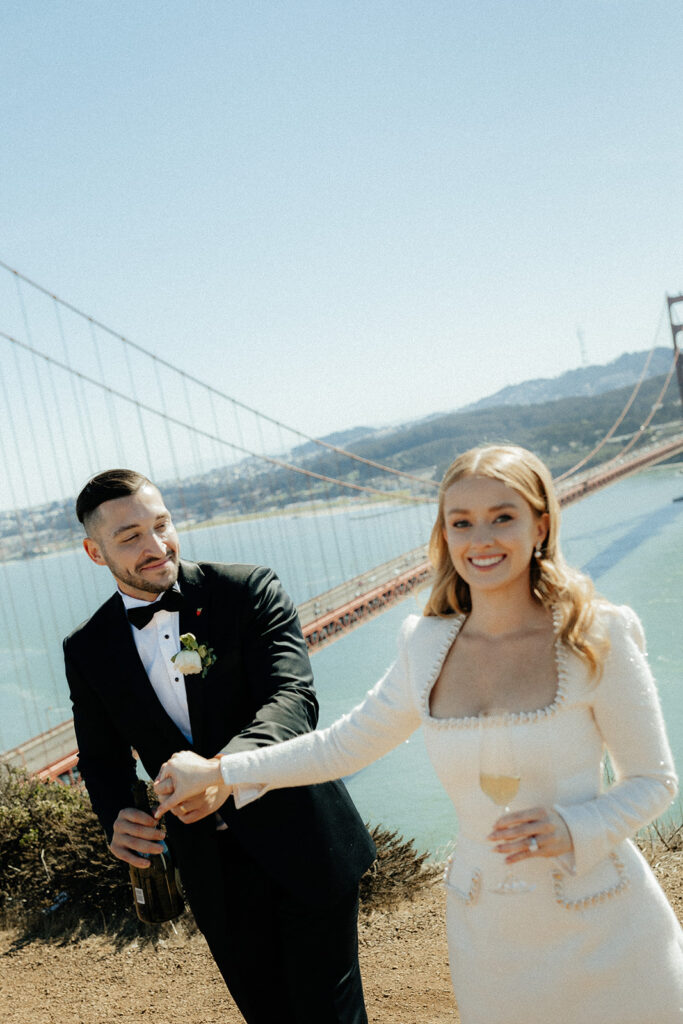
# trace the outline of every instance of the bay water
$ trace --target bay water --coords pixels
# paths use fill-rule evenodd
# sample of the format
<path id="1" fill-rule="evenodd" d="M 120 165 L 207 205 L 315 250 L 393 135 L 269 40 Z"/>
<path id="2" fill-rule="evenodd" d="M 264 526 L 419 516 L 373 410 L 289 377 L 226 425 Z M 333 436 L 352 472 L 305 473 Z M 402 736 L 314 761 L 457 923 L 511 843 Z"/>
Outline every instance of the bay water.
<path id="1" fill-rule="evenodd" d="M 567 561 L 589 572 L 601 593 L 614 602 L 630 604 L 642 619 L 677 765 L 683 767 L 683 642 L 683 500 L 683 468 L 672 466 L 649 470 L 617 483 L 564 510 L 562 540 Z M 93 566 L 77 548 L 41 557 L 0 565 L 0 750 L 6 750 L 71 716 L 59 640 L 87 616 L 113 591 L 109 571 Z M 396 507 L 389 505 L 347 506 L 313 514 L 274 516 L 181 532 L 181 551 L 187 558 L 272 564 L 294 600 L 298 603 L 426 541 L 433 521 L 434 506 Z M 365 820 L 397 830 L 437 857 L 443 856 L 458 829 L 454 812 L 428 761 L 420 732 L 378 762 L 346 781 Z M 316 654 L 313 659 L 323 727 L 357 703 L 393 661 L 400 624 L 408 614 L 420 612 L 424 595 L 413 595 Z"/>

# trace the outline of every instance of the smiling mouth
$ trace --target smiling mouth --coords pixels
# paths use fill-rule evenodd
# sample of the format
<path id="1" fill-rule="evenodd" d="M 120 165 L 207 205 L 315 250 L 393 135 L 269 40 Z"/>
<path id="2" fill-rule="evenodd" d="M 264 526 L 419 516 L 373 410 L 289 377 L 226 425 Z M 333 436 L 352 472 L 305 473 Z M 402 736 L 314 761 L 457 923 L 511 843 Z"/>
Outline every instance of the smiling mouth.
<path id="1" fill-rule="evenodd" d="M 485 556 L 469 558 L 468 561 L 475 567 L 484 569 L 493 567 L 501 563 L 505 559 L 506 555 L 494 555 L 490 556 Z"/>
<path id="2" fill-rule="evenodd" d="M 169 553 L 164 559 L 158 560 L 152 563 L 146 563 L 145 565 L 141 566 L 139 571 L 150 570 L 161 568 L 168 564 L 174 562 L 172 557 Z"/>

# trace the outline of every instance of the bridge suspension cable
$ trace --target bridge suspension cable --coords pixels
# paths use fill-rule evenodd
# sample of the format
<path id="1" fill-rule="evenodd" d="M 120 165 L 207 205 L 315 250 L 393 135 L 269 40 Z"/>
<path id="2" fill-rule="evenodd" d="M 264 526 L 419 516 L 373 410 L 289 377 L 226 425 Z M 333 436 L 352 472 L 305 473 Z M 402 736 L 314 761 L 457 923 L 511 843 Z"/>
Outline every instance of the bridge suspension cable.
<path id="1" fill-rule="evenodd" d="M 4 371 L 0 388 L 0 471 L 5 483 L 0 502 L 0 588 L 8 597 L 0 603 L 0 625 L 8 647 L 0 672 L 0 689 L 8 700 L 0 727 L 0 751 L 38 734 L 45 764 L 55 728 L 70 714 L 61 658 L 61 639 L 111 593 L 111 576 L 98 572 L 78 550 L 83 535 L 73 513 L 73 496 L 90 474 L 108 466 L 132 465 L 159 483 L 181 531 L 184 557 L 222 561 L 262 562 L 273 565 L 297 603 L 309 601 L 316 615 L 315 595 L 327 593 L 352 578 L 355 587 L 376 585 L 371 568 L 383 562 L 406 574 L 405 553 L 424 541 L 431 523 L 434 482 L 316 439 L 227 395 L 127 339 L 0 261 L 0 301 Z"/>
<path id="2" fill-rule="evenodd" d="M 412 480 L 424 486 L 426 483 L 438 489 L 438 483 L 363 457 L 344 448 L 311 436 L 274 418 L 223 392 L 183 369 L 161 358 L 151 351 L 121 334 L 77 307 L 53 293 L 6 263 L 0 259 L 0 267 L 60 305 L 116 339 L 126 346 L 153 360 L 155 364 L 162 364 L 164 368 L 178 374 L 185 384 L 189 381 L 242 409 L 279 428 L 283 428 L 301 439 L 354 461 L 388 474 Z"/>
<path id="3" fill-rule="evenodd" d="M 438 488 L 438 482 L 361 456 L 342 447 L 307 434 L 278 420 L 227 394 L 168 361 L 162 359 L 150 350 L 128 338 L 66 300 L 45 288 L 0 259 L 0 266 L 22 282 L 51 299 L 57 306 L 61 306 L 122 343 L 125 347 L 137 352 L 152 360 L 158 373 L 159 364 L 179 377 L 185 390 L 189 381 L 215 396 L 257 417 L 257 422 L 267 422 L 311 444 L 383 473 L 419 483 L 421 487 Z M 663 312 L 651 347 L 636 385 L 615 422 L 594 448 L 578 462 L 555 479 L 560 482 L 573 475 L 590 462 L 612 437 L 630 410 L 644 381 L 655 350 L 662 323 Z M 215 439 L 238 452 L 321 481 L 354 490 L 385 494 L 386 492 L 351 484 L 339 478 L 311 471 L 254 451 L 246 447 L 225 442 L 216 437 Z M 186 427 L 198 433 L 202 431 L 169 417 L 170 421 Z M 158 412 L 144 403 L 137 403 L 139 415 L 141 409 Z M 28 327 L 25 311 L 20 297 L 25 322 Z M 73 367 L 63 366 L 67 370 L 78 373 Z M 654 412 L 647 420 L 647 426 L 651 422 Z M 415 500 L 404 495 L 402 500 Z M 677 299 L 669 300 L 669 307 Z M 109 388 L 111 394 L 120 394 Z M 36 350 L 35 355 L 45 355 Z M 429 500 L 418 497 L 418 501 Z M 165 409 L 159 414 L 164 417 Z M 163 388 L 160 392 L 163 401 Z M 214 436 L 204 432 L 207 437 Z"/>
<path id="4" fill-rule="evenodd" d="M 395 505 L 419 507 L 428 503 L 436 485 L 432 480 L 390 467 L 310 436 L 277 420 L 230 396 L 177 366 L 168 363 L 152 352 L 101 322 L 24 275 L 1 260 L 0 267 L 5 269 L 15 282 L 24 328 L 29 337 L 28 342 L 23 343 L 16 333 L 5 331 L 4 336 L 17 344 L 24 344 L 25 351 L 30 352 L 33 359 L 41 359 L 50 366 L 57 366 L 71 376 L 73 393 L 76 399 L 74 380 L 78 378 L 80 389 L 86 384 L 97 388 L 106 398 L 97 414 L 96 430 L 94 429 L 86 394 L 81 390 L 82 402 L 74 401 L 73 405 L 78 415 L 81 427 L 79 441 L 83 447 L 89 448 L 91 444 L 98 451 L 103 436 L 102 419 L 109 424 L 109 443 L 105 443 L 104 447 L 111 448 L 113 442 L 117 452 L 121 453 L 129 447 L 131 428 L 130 423 L 126 424 L 125 439 L 121 434 L 113 406 L 114 400 L 126 402 L 134 407 L 138 423 L 138 434 L 149 468 L 146 472 L 152 472 L 153 461 L 150 446 L 151 426 L 143 424 L 143 414 L 155 416 L 165 434 L 165 444 L 160 445 L 157 437 L 156 454 L 162 446 L 173 464 L 173 473 L 176 483 L 176 497 L 174 503 L 177 511 L 182 510 L 184 521 L 193 517 L 186 504 L 185 487 L 181 482 L 181 473 L 176 452 L 188 449 L 187 441 L 180 445 L 174 444 L 171 434 L 171 426 L 186 431 L 190 449 L 197 454 L 195 465 L 199 468 L 202 462 L 197 441 L 209 441 L 218 453 L 225 453 L 226 448 L 244 459 L 239 472 L 242 482 L 239 486 L 231 482 L 230 467 L 225 467 L 223 478 L 225 485 L 223 494 L 232 490 L 236 506 L 244 505 L 244 483 L 249 479 L 257 479 L 258 473 L 256 464 L 261 463 L 279 476 L 272 483 L 277 489 L 277 496 L 271 497 L 266 488 L 265 476 L 258 477 L 258 487 L 264 499 L 269 502 L 274 501 L 280 506 L 293 506 L 302 502 L 339 500 L 339 495 L 366 497 L 374 501 L 380 498 Z M 404 478 L 418 483 L 423 491 L 423 497 L 394 486 L 386 488 L 372 480 L 364 481 L 349 475 L 345 469 L 330 472 L 330 466 L 311 464 L 311 455 L 303 451 L 296 462 L 278 454 L 289 447 L 283 442 L 283 432 L 287 432 L 298 440 L 304 440 L 322 450 L 328 450 L 340 460 L 352 460 L 352 464 L 359 464 L 375 470 L 388 480 L 397 480 Z M 48 298 L 54 308 L 64 360 L 57 360 L 45 350 L 47 346 L 44 342 L 41 349 L 32 341 L 21 285 L 27 285 L 31 293 Z M 122 345 L 124 365 L 128 372 L 129 384 L 127 394 L 119 388 L 114 388 L 105 375 L 99 341 L 99 334 L 113 338 Z M 73 317 L 68 334 L 78 338 L 78 323 L 83 323 L 89 331 L 89 348 L 96 365 L 91 373 L 86 373 L 82 367 L 83 359 L 83 347 L 78 353 L 79 366 L 75 365 L 68 352 L 64 327 L 60 310 Z M 133 368 L 133 357 L 143 357 L 151 362 L 153 378 L 156 382 L 155 392 L 159 407 L 154 407 L 149 400 L 142 401 L 137 395 L 138 384 L 149 375 L 149 370 L 143 366 L 136 375 Z M 225 430 L 218 427 L 218 412 L 216 406 L 219 401 L 225 401 L 233 411 L 238 442 L 225 436 Z M 317 534 L 321 560 L 324 564 L 328 561 L 330 545 L 336 550 L 339 558 L 339 541 L 333 530 L 325 539 L 320 532 L 317 520 L 314 520 Z M 252 415 L 251 434 L 257 433 L 262 450 L 244 441 L 240 416 L 242 412 Z M 92 472 L 91 467 L 98 462 L 102 465 L 128 461 L 124 456 L 101 455 L 89 456 L 86 461 L 88 471 Z M 194 422 L 194 406 L 211 412 L 214 429 L 202 429 Z M 175 399 L 170 398 L 172 409 L 182 407 L 188 419 L 168 414 L 167 395 L 175 390 Z M 271 438 L 268 446 L 264 440 L 263 425 L 273 426 L 277 429 L 278 442 Z M 299 486 L 293 485 L 293 473 L 300 479 L 308 479 L 312 485 L 308 493 Z M 197 491 L 209 494 L 203 478 L 194 476 L 195 500 Z M 214 498 L 207 497 L 203 518 L 209 521 L 212 517 L 207 508 L 216 504 L 215 490 L 213 486 Z M 251 529 L 254 533 L 264 532 L 259 519 L 255 516 Z M 106 354 L 107 366 L 115 366 L 112 349 L 108 348 Z M 190 387 L 201 389 L 199 396 L 194 393 L 192 402 L 188 393 Z M 359 572 L 364 559 L 358 558 L 353 571 Z M 217 454 L 213 461 L 216 466 L 221 460 L 221 455 Z M 153 470 L 154 479 L 160 479 L 159 471 Z M 64 440 L 63 447 L 70 454 L 70 447 Z M 208 463 L 204 444 L 204 466 Z M 49 352 L 54 352 L 55 346 L 53 342 L 49 347 Z M 52 459 L 52 466 L 58 465 L 58 459 Z M 353 549 L 356 545 L 351 538 L 349 543 Z M 139 466 L 139 456 L 136 452 L 135 461 Z M 168 483 L 164 483 L 164 489 L 168 494 Z M 57 417 L 58 429 L 61 424 L 61 418 Z M 167 379 L 166 374 L 172 375 L 173 381 Z M 44 319 L 40 326 L 45 331 Z M 48 443 L 54 443 L 51 434 Z M 282 530 L 280 522 L 275 527 Z M 225 499 L 218 503 L 225 506 Z M 289 547 L 284 546 L 289 555 Z M 293 453 L 299 454 L 296 448 Z M 34 305 L 38 307 L 37 299 Z M 253 459 L 254 465 L 249 464 Z"/>
<path id="5" fill-rule="evenodd" d="M 640 375 L 632 392 L 616 420 L 601 440 L 591 451 L 568 470 L 554 478 L 556 484 L 571 476 L 586 465 L 604 446 L 612 437 L 625 418 L 637 396 L 644 381 L 655 351 L 659 334 L 662 327 L 665 312 L 663 308 L 654 337 L 652 346 L 647 356 Z"/>
<path id="6" fill-rule="evenodd" d="M 621 458 L 631 450 L 646 431 L 659 408 L 669 386 L 674 373 L 676 370 L 680 354 L 676 349 L 671 366 L 663 385 L 645 420 L 639 429 L 620 451 L 601 467 L 606 469 Z"/>
<path id="7" fill-rule="evenodd" d="M 144 411 L 156 416 L 168 423 L 181 427 L 195 434 L 216 442 L 244 455 L 256 458 L 279 468 L 355 491 L 366 493 L 388 499 L 395 497 L 392 493 L 368 486 L 355 484 L 351 482 L 325 475 L 252 450 L 234 443 L 186 422 L 122 392 L 75 369 L 0 330 L 0 337 L 32 354 L 36 357 L 71 374 L 109 394 Z M 432 500 L 431 498 L 409 495 L 402 492 L 397 496 L 399 500 L 421 503 Z"/>

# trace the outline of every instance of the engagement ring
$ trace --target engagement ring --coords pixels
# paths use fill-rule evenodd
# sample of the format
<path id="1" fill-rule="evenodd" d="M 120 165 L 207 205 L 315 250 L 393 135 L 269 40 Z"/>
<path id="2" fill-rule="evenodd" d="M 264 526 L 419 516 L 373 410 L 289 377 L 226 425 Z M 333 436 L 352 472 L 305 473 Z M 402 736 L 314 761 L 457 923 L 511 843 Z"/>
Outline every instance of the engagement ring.
<path id="1" fill-rule="evenodd" d="M 537 853 L 539 849 L 539 845 L 536 836 L 532 836 L 529 840 L 528 845 L 528 851 L 531 853 Z"/>

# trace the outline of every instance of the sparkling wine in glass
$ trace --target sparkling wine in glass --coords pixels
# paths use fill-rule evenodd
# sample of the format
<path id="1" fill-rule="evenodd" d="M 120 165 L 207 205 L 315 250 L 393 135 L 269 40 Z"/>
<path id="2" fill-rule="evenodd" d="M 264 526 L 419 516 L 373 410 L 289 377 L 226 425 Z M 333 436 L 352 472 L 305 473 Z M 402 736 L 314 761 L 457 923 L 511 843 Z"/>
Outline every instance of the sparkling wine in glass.
<path id="1" fill-rule="evenodd" d="M 479 733 L 480 743 L 480 787 L 486 796 L 506 814 L 510 812 L 512 802 L 519 791 L 521 776 L 510 732 L 510 726 L 505 724 L 504 712 L 494 712 L 481 718 Z M 531 892 L 534 888 L 518 878 L 509 870 L 502 881 L 492 888 L 491 892 L 504 895 Z"/>
<path id="2" fill-rule="evenodd" d="M 480 786 L 483 792 L 497 805 L 505 808 L 505 813 L 509 812 L 509 806 L 519 790 L 520 780 L 519 776 L 511 776 L 487 774 L 482 771 L 480 775 Z"/>

